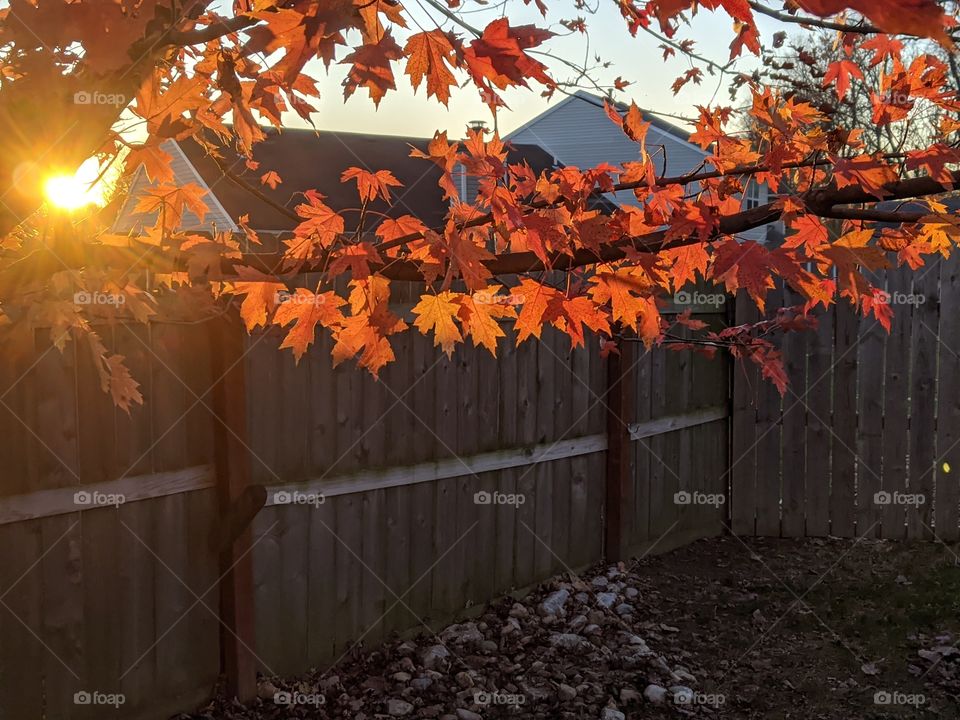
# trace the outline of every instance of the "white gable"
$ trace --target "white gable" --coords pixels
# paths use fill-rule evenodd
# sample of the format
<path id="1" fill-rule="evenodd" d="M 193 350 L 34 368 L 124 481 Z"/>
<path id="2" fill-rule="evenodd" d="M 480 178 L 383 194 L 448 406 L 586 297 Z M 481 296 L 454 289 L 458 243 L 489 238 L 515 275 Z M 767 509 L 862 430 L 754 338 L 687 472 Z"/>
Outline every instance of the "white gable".
<path id="1" fill-rule="evenodd" d="M 174 175 L 174 185 L 183 186 L 193 183 L 202 187 L 208 191 L 203 199 L 208 209 L 202 222 L 192 211 L 185 210 L 179 230 L 190 231 L 237 231 L 238 227 L 230 217 L 215 196 L 212 189 L 200 175 L 175 141 L 167 140 L 160 147 L 171 156 L 171 165 Z M 154 224 L 157 218 L 155 213 L 134 213 L 134 209 L 148 188 L 157 185 L 150 181 L 142 165 L 132 176 L 127 198 L 124 202 L 112 228 L 112 232 L 125 234 L 139 231 Z"/>
<path id="2" fill-rule="evenodd" d="M 641 160 L 640 145 L 633 141 L 607 116 L 602 99 L 579 90 L 507 135 L 506 139 L 519 143 L 539 145 L 564 165 L 585 169 L 605 162 L 614 165 Z M 647 132 L 646 145 L 647 151 L 653 158 L 658 174 L 674 176 L 692 172 L 700 168 L 709 153 L 683 138 L 652 124 Z M 615 194 L 607 194 L 607 198 L 619 204 L 640 205 L 631 191 Z M 766 236 L 765 226 L 740 234 L 746 238 L 761 240 Z M 762 202 L 766 202 L 767 191 L 762 187 Z"/>
<path id="3" fill-rule="evenodd" d="M 610 120 L 602 106 L 602 99 L 579 91 L 506 136 L 512 142 L 538 144 L 563 164 L 584 169 L 606 162 L 616 165 L 624 162 L 641 160 L 640 146 L 629 138 Z M 665 149 L 667 175 L 677 175 L 697 169 L 708 154 L 697 146 L 651 124 L 647 136 L 647 151 L 657 159 L 658 172 L 663 166 L 660 145 Z M 616 197 L 619 202 L 632 202 L 632 193 L 627 197 Z"/>

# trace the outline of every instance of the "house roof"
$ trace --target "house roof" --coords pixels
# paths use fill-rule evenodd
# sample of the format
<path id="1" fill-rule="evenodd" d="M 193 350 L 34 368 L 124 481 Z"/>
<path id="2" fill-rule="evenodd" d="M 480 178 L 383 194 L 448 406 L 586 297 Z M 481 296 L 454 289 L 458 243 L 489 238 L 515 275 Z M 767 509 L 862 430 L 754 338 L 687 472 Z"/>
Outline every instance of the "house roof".
<path id="1" fill-rule="evenodd" d="M 566 97 L 514 130 L 507 134 L 507 138 L 517 134 L 531 126 L 546 116 L 573 102 L 584 102 L 603 109 L 605 98 L 583 90 L 579 90 Z M 684 142 L 690 143 L 691 132 L 666 120 L 659 116 L 649 112 L 642 113 L 644 120 L 660 130 Z M 629 104 L 617 101 L 612 104 L 619 112 L 624 113 L 629 109 Z M 707 153 L 692 143 L 691 145 L 705 154 Z"/>
<path id="2" fill-rule="evenodd" d="M 356 183 L 341 183 L 341 174 L 352 166 L 374 171 L 388 169 L 404 186 L 394 189 L 392 206 L 380 200 L 370 203 L 366 228 L 371 229 L 382 216 L 397 217 L 411 213 L 429 226 L 442 225 L 449 207 L 438 184 L 441 171 L 434 163 L 410 157 L 411 146 L 425 151 L 430 139 L 303 129 L 284 129 L 281 133 L 269 128 L 266 139 L 254 147 L 253 158 L 259 165 L 255 171 L 248 168 L 242 158 L 230 149 L 222 148 L 219 163 L 277 204 L 292 209 L 304 200 L 302 193 L 313 188 L 325 196 L 324 202 L 337 211 L 359 208 Z M 296 222 L 226 176 L 218 164 L 199 143 L 187 139 L 177 145 L 227 217 L 235 219 L 243 215 L 249 216 L 249 226 L 261 232 L 293 230 Z M 508 163 L 527 162 L 536 173 L 555 167 L 554 158 L 537 145 L 514 145 L 508 151 Z M 260 183 L 261 175 L 275 171 L 283 181 L 274 189 Z M 116 228 L 127 231 L 137 224 L 125 220 L 123 209 Z M 345 216 L 349 232 L 360 215 L 348 211 Z"/>

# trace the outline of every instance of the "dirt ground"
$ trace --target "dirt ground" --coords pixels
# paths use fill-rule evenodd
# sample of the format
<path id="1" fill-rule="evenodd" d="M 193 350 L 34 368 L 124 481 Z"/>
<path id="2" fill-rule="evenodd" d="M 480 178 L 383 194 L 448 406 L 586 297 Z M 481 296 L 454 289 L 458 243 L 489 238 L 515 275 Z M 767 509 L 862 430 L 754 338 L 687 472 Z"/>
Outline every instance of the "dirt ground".
<path id="1" fill-rule="evenodd" d="M 429 636 L 394 643 L 350 658 L 338 667 L 297 678 L 263 679 L 260 699 L 247 707 L 216 701 L 189 719 L 338 718 L 368 719 L 397 717 L 469 720 L 491 717 L 597 719 L 704 717 L 783 720 L 875 720 L 907 717 L 960 718 L 960 565 L 957 548 L 940 544 L 873 541 L 724 539 L 704 540 L 669 553 L 611 567 L 598 566 L 578 577 L 558 576 L 521 600 L 506 597 L 491 604 L 481 616 Z M 300 705 L 276 704 L 277 693 L 301 694 Z"/>

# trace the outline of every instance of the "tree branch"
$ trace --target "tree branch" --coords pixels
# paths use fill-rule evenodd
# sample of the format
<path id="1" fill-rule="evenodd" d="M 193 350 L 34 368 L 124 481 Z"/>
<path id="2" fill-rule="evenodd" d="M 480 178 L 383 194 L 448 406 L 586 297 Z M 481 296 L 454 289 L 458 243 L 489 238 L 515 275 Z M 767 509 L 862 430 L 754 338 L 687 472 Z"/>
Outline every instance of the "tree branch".
<path id="1" fill-rule="evenodd" d="M 185 47 L 208 42 L 239 31 L 252 26 L 260 22 L 258 18 L 242 15 L 221 19 L 204 27 L 188 31 L 181 31 L 172 29 L 166 34 L 165 41 L 167 46 Z"/>
<path id="2" fill-rule="evenodd" d="M 861 34 L 879 34 L 884 32 L 881 28 L 865 23 L 853 25 L 829 21 L 814 17 L 806 16 L 798 16 L 772 9 L 754 0 L 748 0 L 749 7 L 759 13 L 786 23 L 792 23 L 832 30 Z"/>

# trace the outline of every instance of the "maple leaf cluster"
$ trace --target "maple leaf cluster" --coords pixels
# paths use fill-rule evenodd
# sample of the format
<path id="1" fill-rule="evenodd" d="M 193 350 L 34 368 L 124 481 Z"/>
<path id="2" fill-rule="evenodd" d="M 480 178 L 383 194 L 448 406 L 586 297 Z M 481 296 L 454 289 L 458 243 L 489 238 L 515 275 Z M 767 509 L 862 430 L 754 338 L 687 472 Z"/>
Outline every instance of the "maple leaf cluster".
<path id="1" fill-rule="evenodd" d="M 510 160 L 500 135 L 472 129 L 461 142 L 440 131 L 414 157 L 435 168 L 449 210 L 443 222 L 429 226 L 415 215 L 371 213 L 373 203 L 391 205 L 403 185 L 389 168 L 349 167 L 339 179 L 355 190 L 360 221 L 350 223 L 314 189 L 279 209 L 297 225 L 271 263 L 249 252 L 262 242 L 245 217 L 235 218 L 243 234 L 182 232 L 182 220 L 207 213 L 205 188 L 174 185 L 173 160 L 160 146 L 167 140 L 198 143 L 232 180 L 224 147 L 236 150 L 254 172 L 253 147 L 267 136 L 262 121 L 281 129 L 289 112 L 310 123 L 321 99 L 312 67 L 344 65 L 344 98 L 364 89 L 376 107 L 404 76 L 413 89 L 446 106 L 458 87 L 471 87 L 495 113 L 506 106 L 503 91 L 539 88 L 548 97 L 564 88 L 551 71 L 547 48 L 555 33 L 547 27 L 514 23 L 508 11 L 474 28 L 455 2 L 437 6 L 446 20 L 428 25 L 397 2 L 240 0 L 226 17 L 201 1 L 185 14 L 159 0 L 131 4 L 109 0 L 56 0 L 40 3 L 15 2 L 0 12 L 0 35 L 8 48 L 0 118 L 33 112 L 39 138 L 71 137 L 68 158 L 124 156 L 128 169 L 142 165 L 152 183 L 133 208 L 149 219 L 124 248 L 109 248 L 102 229 L 75 223 L 68 234 L 72 243 L 97 249 L 74 253 L 58 239 L 64 228 L 48 215 L 13 221 L 1 212 L 0 317 L 8 332 L 25 338 L 43 326 L 57 345 L 84 336 L 105 388 L 123 408 L 141 399 L 121 356 L 108 353 L 90 319 L 147 321 L 179 297 L 182 307 L 209 311 L 235 297 L 247 330 L 273 327 L 299 362 L 321 331 L 332 335 L 334 364 L 351 359 L 376 376 L 394 358 L 395 335 L 412 329 L 429 336 L 448 355 L 466 341 L 496 354 L 506 323 L 513 323 L 518 344 L 541 336 L 545 326 L 566 334 L 575 348 L 598 334 L 606 353 L 624 338 L 713 354 L 719 347 L 755 364 L 783 391 L 785 376 L 772 335 L 808 329 L 821 309 L 845 300 L 889 327 L 891 311 L 869 277 L 896 262 L 918 269 L 929 255 L 949 255 L 958 239 L 958 221 L 935 196 L 952 189 L 958 179 L 960 114 L 956 93 L 947 89 L 948 63 L 929 52 L 906 58 L 900 36 L 921 35 L 952 49 L 955 18 L 934 0 L 910 0 L 909 9 L 888 0 L 799 0 L 788 15 L 745 0 L 617 0 L 631 34 L 644 30 L 662 39 L 665 58 L 685 54 L 691 65 L 672 85 L 676 93 L 730 67 L 698 56 L 693 41 L 678 36 L 692 12 L 722 12 L 732 23 L 730 58 L 762 52 L 755 11 L 832 31 L 845 55 L 828 66 L 821 80 L 841 100 L 866 81 L 865 66 L 881 73 L 872 93 L 872 127 L 903 122 L 917 103 L 936 109 L 941 136 L 936 143 L 885 154 L 867 151 L 862 127 L 838 129 L 822 109 L 739 74 L 734 81 L 748 95 L 745 111 L 719 105 L 696 107 L 690 140 L 708 153 L 702 165 L 681 176 L 664 175 L 665 149 L 649 140 L 650 114 L 637 106 L 605 103 L 607 116 L 637 148 L 634 160 L 538 171 Z M 769 291 L 784 283 L 801 296 L 801 305 L 749 326 L 715 330 L 671 306 L 670 297 L 693 282 L 749 296 L 763 312 Z M 147 130 L 148 140 L 132 144 L 116 123 L 123 107 L 75 107 L 83 132 L 64 132 L 62 113 L 36 110 L 43 97 L 69 97 L 92 81 L 131 99 L 125 111 Z M 2 162 L 19 163 L 16 178 L 32 178 L 37 148 L 21 147 L 22 127 Z M 423 282 L 423 291 L 406 316 L 391 302 L 394 282 Z M 741 238 L 741 232 L 782 221 L 787 239 L 769 245 Z M 743 195 L 750 184 L 762 184 L 774 195 L 767 205 L 744 209 Z M 253 195 L 283 187 L 283 176 L 272 170 L 260 173 Z M 121 300 L 94 307 L 70 300 L 78 293 L 101 293 Z M 914 197 L 932 198 L 906 212 L 877 203 Z M 564 18 L 560 24 L 572 33 L 588 33 L 588 20 Z M 26 210 L 40 202 L 24 190 L 14 202 Z M 473 179 L 465 197 L 455 174 Z M 880 216 L 889 223 L 880 231 L 872 223 Z"/>

